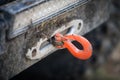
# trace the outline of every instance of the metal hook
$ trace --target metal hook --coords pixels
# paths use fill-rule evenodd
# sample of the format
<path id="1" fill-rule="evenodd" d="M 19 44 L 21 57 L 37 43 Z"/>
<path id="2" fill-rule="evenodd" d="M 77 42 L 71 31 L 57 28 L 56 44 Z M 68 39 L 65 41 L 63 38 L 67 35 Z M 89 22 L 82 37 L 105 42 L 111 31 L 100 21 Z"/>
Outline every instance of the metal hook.
<path id="1" fill-rule="evenodd" d="M 73 34 L 71 35 L 67 35 L 63 36 L 62 34 L 58 33 L 55 35 L 55 38 L 56 42 L 63 42 L 63 44 L 56 47 L 59 48 L 66 48 L 70 51 L 72 55 L 79 59 L 85 60 L 90 58 L 92 55 L 92 47 L 90 42 L 86 39 L 84 37 Z M 78 42 L 83 46 L 83 50 L 81 50 L 76 47 L 75 46 L 75 45 L 70 42 L 73 41 L 73 40 Z"/>

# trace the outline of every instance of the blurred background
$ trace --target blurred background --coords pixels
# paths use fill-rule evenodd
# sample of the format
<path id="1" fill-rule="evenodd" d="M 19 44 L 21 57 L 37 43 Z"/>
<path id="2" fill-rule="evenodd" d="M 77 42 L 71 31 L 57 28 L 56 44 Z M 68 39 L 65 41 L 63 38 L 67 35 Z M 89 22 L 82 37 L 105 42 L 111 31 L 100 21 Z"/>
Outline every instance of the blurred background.
<path id="1" fill-rule="evenodd" d="M 10 80 L 96 80 L 100 79 L 109 80 L 120 80 L 120 0 L 112 0 L 113 4 L 111 9 L 112 13 L 108 21 L 104 23 L 97 28 L 83 36 L 85 37 L 92 43 L 93 47 L 93 54 L 92 58 L 86 61 L 82 61 L 73 57 L 66 49 L 60 50 L 57 51 L 47 57 L 34 65 L 16 76 Z M 72 42 L 77 46 L 78 46 L 76 42 Z"/>

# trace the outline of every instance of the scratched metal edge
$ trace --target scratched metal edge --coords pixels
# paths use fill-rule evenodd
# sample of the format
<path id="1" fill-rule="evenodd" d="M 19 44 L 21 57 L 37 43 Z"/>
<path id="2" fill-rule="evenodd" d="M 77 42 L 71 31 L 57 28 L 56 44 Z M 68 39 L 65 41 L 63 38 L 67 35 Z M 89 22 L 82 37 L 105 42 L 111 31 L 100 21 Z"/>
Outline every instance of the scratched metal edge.
<path id="1" fill-rule="evenodd" d="M 37 5 L 39 5 L 45 2 L 49 1 L 51 0 L 22 0 L 20 1 L 15 1 L 7 4 L 0 7 L 0 11 L 1 10 L 5 12 L 7 12 L 11 14 L 17 14 L 23 11 L 33 7 Z"/>
<path id="2" fill-rule="evenodd" d="M 50 20 L 52 18 L 60 15 L 73 9 L 79 6 L 81 6 L 89 2 L 90 1 L 92 0 L 81 0 L 83 1 L 78 0 L 77 2 L 73 3 L 68 6 L 67 6 L 64 8 L 59 10 L 58 12 L 52 13 L 49 15 L 38 20 L 33 22 L 33 23 L 29 25 L 24 27 L 25 28 L 17 28 L 19 29 L 14 32 L 9 32 L 8 37 L 7 35 L 8 39 L 11 39 L 20 35 L 26 32 L 29 28 L 30 27 L 32 26 L 30 25 L 34 26 L 38 25 L 43 22 L 47 20 Z"/>

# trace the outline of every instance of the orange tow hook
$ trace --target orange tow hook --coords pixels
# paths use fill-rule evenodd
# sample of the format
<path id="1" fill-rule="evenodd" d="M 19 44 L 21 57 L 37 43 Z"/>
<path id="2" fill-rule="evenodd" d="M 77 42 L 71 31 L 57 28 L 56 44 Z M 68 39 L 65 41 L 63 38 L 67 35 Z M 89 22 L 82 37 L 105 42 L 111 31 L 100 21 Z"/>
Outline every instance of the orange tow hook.
<path id="1" fill-rule="evenodd" d="M 57 43 L 61 43 L 61 45 L 58 45 L 55 47 L 60 48 L 66 48 L 70 51 L 73 56 L 79 59 L 84 60 L 89 59 L 92 55 L 92 48 L 91 44 L 88 40 L 81 36 L 73 34 L 71 35 L 67 35 L 63 36 L 62 34 L 58 33 L 56 34 L 55 35 L 55 40 Z M 83 50 L 78 49 L 76 46 L 73 46 L 75 45 L 70 42 L 72 41 L 76 41 L 80 43 L 83 47 Z"/>

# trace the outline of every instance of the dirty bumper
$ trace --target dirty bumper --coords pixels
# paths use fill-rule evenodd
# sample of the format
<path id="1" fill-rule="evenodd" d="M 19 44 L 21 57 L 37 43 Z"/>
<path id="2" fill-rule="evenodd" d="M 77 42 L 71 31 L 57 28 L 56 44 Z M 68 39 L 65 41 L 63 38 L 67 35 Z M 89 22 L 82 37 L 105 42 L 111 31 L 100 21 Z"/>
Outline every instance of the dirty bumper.
<path id="1" fill-rule="evenodd" d="M 46 54 L 42 53 L 40 55 L 39 60 L 30 60 L 26 58 L 26 54 L 28 54 L 32 52 L 36 52 L 33 50 L 38 46 L 38 49 L 40 49 L 45 50 L 39 47 L 41 47 L 47 46 L 45 45 L 49 43 L 45 42 L 52 37 L 56 32 L 60 32 L 64 34 L 74 33 L 78 34 L 83 35 L 88 32 L 89 32 L 104 22 L 109 18 L 109 5 L 110 7 L 109 1 L 103 0 L 89 0 L 91 1 L 85 0 L 70 0 L 65 2 L 64 0 L 48 0 L 42 1 L 38 3 L 36 1 L 33 6 L 32 3 L 27 3 L 25 2 L 26 4 L 23 9 L 18 7 L 24 4 L 24 2 L 24 1 L 17 2 L 13 2 L 4 6 L 1 7 L 1 10 L 2 14 L 7 14 L 10 19 L 8 21 L 5 16 L 5 20 L 9 22 L 7 22 L 9 27 L 6 29 L 7 33 L 4 33 L 5 38 L 3 46 L 4 44 L 5 48 L 6 46 L 4 54 L 0 55 L 0 68 L 3 70 L 0 70 L 0 75 L 7 80 L 30 66 L 38 61 L 42 59 L 51 53 L 53 51 L 49 51 L 51 52 Z M 2 43 L 3 36 L 1 34 L 0 36 L 1 40 L 0 41 Z M 76 31 L 78 29 L 80 31 L 77 31 L 72 32 L 71 29 L 72 31 L 75 27 Z M 12 6 L 17 6 L 13 9 L 8 9 L 10 8 L 14 7 Z M 27 5 L 31 8 L 28 8 L 26 5 Z M 38 45 L 42 44 L 42 46 L 39 46 Z M 75 24 L 79 24 L 80 25 L 75 25 Z M 72 27 L 73 25 L 74 27 L 74 28 Z M 3 30 L 5 29 L 3 28 L 2 28 Z M 61 4 L 64 3 L 63 5 Z M 60 5 L 59 7 L 57 6 Z M 78 27 L 81 26 L 80 28 Z M 33 0 L 29 0 L 31 1 Z M 46 10 L 47 8 L 47 12 Z M 54 16 L 53 14 L 54 12 Z"/>

